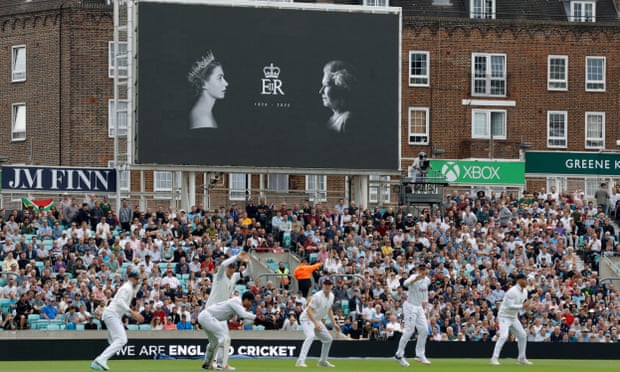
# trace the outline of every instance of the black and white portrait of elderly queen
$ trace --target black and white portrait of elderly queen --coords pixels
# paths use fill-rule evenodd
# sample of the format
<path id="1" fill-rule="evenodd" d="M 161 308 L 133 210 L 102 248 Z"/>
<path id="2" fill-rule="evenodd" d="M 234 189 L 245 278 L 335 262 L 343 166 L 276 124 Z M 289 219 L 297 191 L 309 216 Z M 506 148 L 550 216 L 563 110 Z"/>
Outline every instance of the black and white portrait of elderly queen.
<path id="1" fill-rule="evenodd" d="M 228 83 L 225 79 L 223 68 L 220 62 L 216 60 L 212 51 L 208 51 L 204 57 L 194 63 L 191 70 L 188 75 L 188 80 L 194 88 L 197 99 L 190 113 L 190 129 L 198 129 L 217 128 L 218 126 L 216 119 L 213 113 L 213 108 L 217 100 L 224 99 Z"/>
<path id="2" fill-rule="evenodd" d="M 340 133 L 349 133 L 354 130 L 352 122 L 353 116 L 354 97 L 356 80 L 352 67 L 348 63 L 338 60 L 327 62 L 323 69 L 323 74 L 321 88 L 319 92 L 324 107 L 329 108 L 332 112 L 327 124 L 328 129 Z"/>

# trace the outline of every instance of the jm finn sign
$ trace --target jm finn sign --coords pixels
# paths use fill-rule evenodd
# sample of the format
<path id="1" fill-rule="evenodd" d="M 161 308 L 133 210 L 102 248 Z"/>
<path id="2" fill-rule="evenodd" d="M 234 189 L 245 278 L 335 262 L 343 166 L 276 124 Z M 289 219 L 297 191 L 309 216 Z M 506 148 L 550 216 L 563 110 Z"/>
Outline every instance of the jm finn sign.
<path id="1" fill-rule="evenodd" d="M 595 152 L 589 153 L 581 152 L 526 152 L 526 174 L 557 174 L 580 175 L 616 176 L 620 175 L 620 154 L 614 153 L 601 153 Z"/>
<path id="2" fill-rule="evenodd" d="M 2 190 L 29 191 L 83 192 L 102 192 L 109 193 L 116 192 L 117 183 L 116 173 L 115 169 L 88 168 L 65 168 L 37 167 L 4 166 L 2 169 Z"/>

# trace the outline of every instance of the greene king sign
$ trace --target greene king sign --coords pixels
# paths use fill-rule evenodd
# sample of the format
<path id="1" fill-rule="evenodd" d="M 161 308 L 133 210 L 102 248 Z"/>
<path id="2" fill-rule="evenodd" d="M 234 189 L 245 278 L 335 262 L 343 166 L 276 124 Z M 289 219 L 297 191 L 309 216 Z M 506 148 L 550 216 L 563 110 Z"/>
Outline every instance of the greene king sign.
<path id="1" fill-rule="evenodd" d="M 487 184 L 510 185 L 523 185 L 525 182 L 525 166 L 523 162 L 480 161 L 464 160 L 441 160 L 431 159 L 430 162 L 433 170 L 441 172 L 448 182 L 452 184 Z"/>
<path id="2" fill-rule="evenodd" d="M 526 152 L 526 173 L 531 174 L 553 174 L 586 175 L 615 176 L 620 175 L 620 154 L 614 153 L 602 153 L 594 152 L 590 153 L 582 152 Z"/>

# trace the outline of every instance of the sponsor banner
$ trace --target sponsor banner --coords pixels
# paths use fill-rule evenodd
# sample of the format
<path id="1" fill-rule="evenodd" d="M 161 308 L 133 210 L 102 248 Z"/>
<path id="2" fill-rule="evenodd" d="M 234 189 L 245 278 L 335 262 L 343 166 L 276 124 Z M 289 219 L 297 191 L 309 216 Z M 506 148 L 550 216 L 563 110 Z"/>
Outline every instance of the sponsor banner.
<path id="1" fill-rule="evenodd" d="M 116 169 L 88 168 L 48 167 L 6 166 L 2 166 L 2 190 L 7 191 L 43 191 L 66 192 L 102 192 L 109 193 L 116 192 L 117 182 Z"/>
<path id="2" fill-rule="evenodd" d="M 594 152 L 590 153 L 580 152 L 531 152 L 529 151 L 525 153 L 527 174 L 551 174 L 582 175 L 616 176 L 620 175 L 620 154 L 616 153 L 604 153 Z"/>
<path id="3" fill-rule="evenodd" d="M 433 170 L 438 171 L 446 178 L 447 182 L 451 184 L 486 185 L 523 185 L 525 182 L 525 167 L 523 162 L 513 161 L 488 161 L 466 160 L 445 160 L 431 159 L 430 163 Z"/>
<path id="4" fill-rule="evenodd" d="M 15 336 L 0 340 L 0 347 L 4 352 L 2 360 L 28 361 L 33 360 L 84 360 L 87 368 L 88 362 L 108 346 L 106 339 L 79 339 L 74 332 L 66 332 L 69 336 L 57 339 L 41 338 L 16 339 Z M 159 339 L 155 338 L 141 339 L 132 338 L 129 332 L 129 343 L 112 359 L 200 359 L 204 354 L 208 343 L 207 339 Z M 617 359 L 617 344 L 590 343 L 528 343 L 528 358 L 535 359 Z M 294 358 L 298 356 L 302 340 L 287 340 L 276 338 L 278 334 L 264 335 L 265 338 L 248 340 L 236 340 L 232 334 L 233 339 L 229 351 L 232 358 L 275 358 L 279 359 Z M 382 341 L 356 341 L 334 340 L 330 353 L 331 358 L 392 358 L 398 345 L 398 340 Z M 494 342 L 428 342 L 426 350 L 428 358 L 489 358 L 493 350 Z M 506 343 L 501 357 L 516 357 L 517 353 L 516 343 Z M 309 358 L 317 358 L 320 353 L 321 343 L 315 340 L 309 352 Z M 409 342 L 405 355 L 414 355 L 415 342 Z M 202 361 L 197 361 L 198 367 Z"/>
<path id="5" fill-rule="evenodd" d="M 136 158 L 138 163 L 149 164 L 240 166 L 376 170 L 397 170 L 399 166 L 400 12 L 399 8 L 337 7 L 320 7 L 309 4 L 282 7 L 256 2 L 249 4 L 193 4 L 142 1 L 138 3 L 137 54 L 137 95 Z"/>

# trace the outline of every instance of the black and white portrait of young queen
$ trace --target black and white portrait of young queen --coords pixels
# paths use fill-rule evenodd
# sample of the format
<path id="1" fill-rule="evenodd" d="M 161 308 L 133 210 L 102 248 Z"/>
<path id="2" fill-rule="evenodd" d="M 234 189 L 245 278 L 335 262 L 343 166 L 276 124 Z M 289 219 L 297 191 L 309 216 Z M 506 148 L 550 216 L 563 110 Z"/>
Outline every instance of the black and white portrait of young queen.
<path id="1" fill-rule="evenodd" d="M 200 60 L 196 61 L 188 75 L 188 80 L 194 89 L 197 99 L 190 113 L 190 129 L 218 128 L 218 124 L 213 113 L 213 108 L 217 100 L 224 99 L 228 83 L 225 79 L 223 68 L 220 62 L 216 60 L 211 50 L 209 51 Z"/>
<path id="2" fill-rule="evenodd" d="M 352 66 L 340 60 L 335 60 L 327 63 L 323 68 L 323 75 L 319 92 L 322 100 L 323 106 L 331 110 L 331 115 L 328 120 L 327 125 L 328 129 L 340 133 L 346 133 L 356 129 L 351 127 L 350 123 L 354 114 L 353 109 L 355 103 L 356 85 L 356 78 Z"/>

